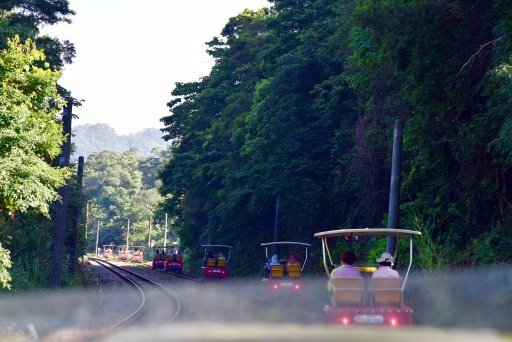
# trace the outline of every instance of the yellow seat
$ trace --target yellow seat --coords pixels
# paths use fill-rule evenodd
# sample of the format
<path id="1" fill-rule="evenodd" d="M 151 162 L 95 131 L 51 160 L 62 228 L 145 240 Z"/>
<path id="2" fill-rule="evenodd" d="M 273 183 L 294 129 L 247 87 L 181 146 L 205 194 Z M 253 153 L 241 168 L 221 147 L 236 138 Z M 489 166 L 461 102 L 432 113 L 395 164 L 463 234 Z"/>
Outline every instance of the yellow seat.
<path id="1" fill-rule="evenodd" d="M 283 276 L 284 270 L 284 266 L 282 265 L 271 265 L 271 269 L 270 274 L 271 278 L 282 278 Z"/>
<path id="2" fill-rule="evenodd" d="M 287 268 L 288 276 L 288 277 L 293 278 L 300 278 L 301 276 L 301 269 L 300 264 L 296 263 L 288 263 L 286 267 Z"/>
<path id="3" fill-rule="evenodd" d="M 224 257 L 218 257 L 217 262 L 217 266 L 220 267 L 226 267 L 226 258 Z"/>
<path id="4" fill-rule="evenodd" d="M 336 278 L 331 280 L 332 284 L 332 290 L 331 301 L 334 306 L 353 305 L 364 305 L 364 295 L 365 289 L 364 278 L 360 277 L 354 278 Z"/>
<path id="5" fill-rule="evenodd" d="M 207 266 L 210 267 L 215 267 L 216 265 L 216 259 L 214 258 L 208 258 L 207 261 Z"/>
<path id="6" fill-rule="evenodd" d="M 403 302 L 402 289 L 402 282 L 401 278 L 371 278 L 370 288 L 372 296 L 372 301 L 373 305 L 379 306 L 386 305 L 397 306 L 401 306 Z"/>

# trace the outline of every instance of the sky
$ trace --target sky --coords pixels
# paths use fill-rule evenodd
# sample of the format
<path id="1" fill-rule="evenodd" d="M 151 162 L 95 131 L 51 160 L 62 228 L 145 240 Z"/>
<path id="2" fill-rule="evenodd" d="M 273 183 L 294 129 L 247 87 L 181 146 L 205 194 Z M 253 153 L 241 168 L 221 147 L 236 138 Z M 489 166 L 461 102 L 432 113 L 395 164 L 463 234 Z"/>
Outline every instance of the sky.
<path id="1" fill-rule="evenodd" d="M 131 134 L 146 128 L 163 128 L 160 118 L 170 114 L 165 104 L 171 100 L 171 93 L 175 83 L 195 81 L 208 74 L 214 62 L 206 53 L 206 42 L 219 35 L 229 18 L 235 16 L 246 8 L 255 10 L 270 5 L 264 0 L 69 0 L 70 6 L 77 14 L 71 18 L 73 23 L 43 27 L 42 33 L 64 40 L 69 40 L 75 45 L 77 53 L 73 63 L 66 65 L 59 83 L 72 92 L 73 97 L 85 100 L 82 106 L 73 110 L 80 118 L 73 125 L 105 123 L 114 128 L 118 134 Z"/>

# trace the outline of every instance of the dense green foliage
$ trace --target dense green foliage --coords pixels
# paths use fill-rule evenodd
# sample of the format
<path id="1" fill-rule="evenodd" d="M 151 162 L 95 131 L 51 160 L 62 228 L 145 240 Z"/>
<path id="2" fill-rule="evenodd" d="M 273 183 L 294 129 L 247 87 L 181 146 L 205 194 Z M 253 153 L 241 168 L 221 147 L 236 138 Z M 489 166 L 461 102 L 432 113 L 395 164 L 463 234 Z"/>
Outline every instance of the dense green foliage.
<path id="1" fill-rule="evenodd" d="M 91 154 L 107 150 L 119 153 L 127 152 L 131 149 L 135 149 L 140 156 L 149 157 L 153 148 L 166 149 L 168 144 L 162 138 L 162 134 L 157 128 L 147 128 L 135 133 L 127 135 L 118 135 L 113 128 L 105 124 L 87 124 L 76 126 L 73 130 L 73 143 L 75 148 L 74 155 L 87 157 Z"/>
<path id="2" fill-rule="evenodd" d="M 45 55 L 37 49 L 32 41 L 28 40 L 23 44 L 16 37 L 8 42 L 8 48 L 0 51 L 0 198 L 0 241 L 4 242 L 8 239 L 12 239 L 12 232 L 14 224 L 14 216 L 16 212 L 34 212 L 48 215 L 50 203 L 58 199 L 55 189 L 63 185 L 70 172 L 66 169 L 52 166 L 49 162 L 59 154 L 62 141 L 61 126 L 57 120 L 57 116 L 61 107 L 61 102 L 56 83 L 61 73 L 51 70 L 48 66 L 38 67 L 39 62 L 45 62 Z M 5 267 L 10 265 L 3 262 L 0 265 L 0 272 L 5 273 Z M 2 260 L 6 261 L 7 255 L 2 249 Z M 2 285 L 7 286 L 3 280 Z M 8 279 L 2 276 L 2 280 Z"/>
<path id="3" fill-rule="evenodd" d="M 53 225 L 50 219 L 53 212 L 52 203 L 59 199 L 55 189 L 63 184 L 71 174 L 69 170 L 55 167 L 55 159 L 60 153 L 63 136 L 59 117 L 63 101 L 60 96 L 68 93 L 56 83 L 64 63 L 70 63 L 75 53 L 72 43 L 39 35 L 39 26 L 70 21 L 69 16 L 75 13 L 69 9 L 67 0 L 37 0 L 15 1 L 8 0 L 0 2 L 0 230 L 0 284 L 6 286 L 12 277 L 13 290 L 47 286 L 48 282 Z M 80 209 L 83 198 L 75 184 L 71 184 L 69 214 Z"/>
<path id="4" fill-rule="evenodd" d="M 3 288 L 10 288 L 10 283 L 12 279 L 11 275 L 10 275 L 8 270 L 12 267 L 12 262 L 10 256 L 10 251 L 4 248 L 3 248 L 0 243 L 0 284 L 1 284 Z"/>
<path id="5" fill-rule="evenodd" d="M 386 224 L 393 125 L 396 118 L 404 119 L 404 156 L 400 227 L 423 231 L 424 235 L 418 245 L 420 266 L 426 268 L 508 262 L 512 261 L 511 200 L 512 120 L 510 114 L 512 39 L 512 12 L 509 1 L 343 0 L 273 0 L 270 10 L 246 11 L 228 21 L 221 35 L 208 43 L 208 52 L 216 61 L 211 73 L 197 82 L 176 84 L 169 106 L 172 115 L 163 118 L 165 137 L 173 144 L 173 157 L 162 173 L 162 194 L 168 197 L 164 206 L 174 214 L 182 242 L 199 258 L 200 243 L 211 242 L 235 245 L 233 268 L 240 274 L 255 272 L 262 253 L 259 243 L 273 239 L 275 197 L 281 195 L 280 221 L 283 240 L 313 241 L 314 232 L 328 229 L 372 226 L 381 227 Z M 375 254 L 384 247 L 370 243 L 367 247 Z"/>
<path id="6" fill-rule="evenodd" d="M 39 48 L 43 50 L 52 69 L 61 69 L 65 63 L 70 63 L 75 55 L 75 49 L 72 43 L 66 40 L 60 42 L 58 39 L 39 35 L 39 28 L 43 25 L 52 25 L 61 22 L 72 22 L 68 17 L 75 14 L 69 7 L 68 0 L 3 0 L 0 4 L 0 49 L 5 49 L 7 46 L 7 39 L 12 37 L 18 35 L 23 42 L 28 38 L 33 40 Z"/>
<path id="7" fill-rule="evenodd" d="M 152 219 L 152 240 L 155 245 L 163 245 L 163 214 L 160 210 L 159 205 L 163 199 L 157 190 L 158 183 L 157 178 L 158 172 L 169 158 L 168 152 L 154 148 L 152 156 L 144 158 L 138 156 L 136 151 L 132 150 L 119 154 L 112 151 L 105 151 L 91 154 L 88 159 L 84 177 L 84 190 L 89 200 L 88 251 L 94 251 L 96 240 L 96 233 L 99 221 L 100 227 L 99 240 L 98 244 L 101 249 L 103 245 L 112 244 L 124 247 L 126 243 L 127 220 L 130 219 L 130 245 L 146 246 L 148 242 L 148 232 L 149 220 Z"/>
<path id="8" fill-rule="evenodd" d="M 43 69 L 36 66 L 36 62 L 45 60 L 44 54 L 28 39 L 23 45 L 17 38 L 9 42 L 9 48 L 0 52 L 0 104 L 0 162 L 0 207 L 7 216 L 17 211 L 26 211 L 30 209 L 36 209 L 44 213 L 48 213 L 48 203 L 57 199 L 55 188 L 64 184 L 64 177 L 68 174 L 66 169 L 52 167 L 47 162 L 58 155 L 63 138 L 61 134 L 61 126 L 56 120 L 60 107 L 56 84 L 59 74 L 47 68 Z"/>

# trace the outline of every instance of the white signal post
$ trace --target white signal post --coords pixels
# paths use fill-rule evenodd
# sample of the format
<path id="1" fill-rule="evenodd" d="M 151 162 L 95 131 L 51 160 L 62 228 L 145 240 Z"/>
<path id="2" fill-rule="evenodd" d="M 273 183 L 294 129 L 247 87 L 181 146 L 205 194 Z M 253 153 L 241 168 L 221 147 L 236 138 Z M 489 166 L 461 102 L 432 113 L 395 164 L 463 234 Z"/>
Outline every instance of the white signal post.
<path id="1" fill-rule="evenodd" d="M 98 256 L 98 248 L 99 236 L 100 222 L 98 219 L 97 224 L 97 229 L 96 242 L 95 251 L 95 255 Z"/>
<path id="2" fill-rule="evenodd" d="M 169 214 L 165 213 L 165 217 L 164 232 L 164 250 L 166 250 L 167 240 L 167 231 L 168 219 L 168 215 Z"/>
<path id="3" fill-rule="evenodd" d="M 130 219 L 127 219 L 127 227 L 126 244 L 126 253 L 128 253 L 129 244 L 129 240 L 130 224 Z"/>

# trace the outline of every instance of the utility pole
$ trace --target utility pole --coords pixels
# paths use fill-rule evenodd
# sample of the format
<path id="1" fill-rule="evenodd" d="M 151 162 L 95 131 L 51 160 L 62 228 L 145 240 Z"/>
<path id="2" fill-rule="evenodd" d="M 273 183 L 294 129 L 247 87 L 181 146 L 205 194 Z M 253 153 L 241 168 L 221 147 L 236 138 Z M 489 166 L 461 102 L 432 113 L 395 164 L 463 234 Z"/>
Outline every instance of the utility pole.
<path id="1" fill-rule="evenodd" d="M 152 221 L 150 216 L 149 220 L 148 231 L 148 248 L 151 248 L 151 227 Z"/>
<path id="2" fill-rule="evenodd" d="M 126 253 L 128 253 L 129 245 L 129 241 L 130 225 L 130 219 L 127 219 L 127 227 L 126 244 Z"/>
<path id="3" fill-rule="evenodd" d="M 388 218 L 388 228 L 398 228 L 399 212 L 399 198 L 400 192 L 401 170 L 402 149 L 403 131 L 403 122 L 400 118 L 395 121 L 392 160 L 392 165 L 390 187 Z M 395 253 L 397 241 L 396 237 L 388 236 L 387 241 L 386 251 L 393 255 Z"/>
<path id="4" fill-rule="evenodd" d="M 165 217 L 164 230 L 164 249 L 166 252 L 167 238 L 167 231 L 168 219 L 168 215 L 169 214 L 165 213 Z"/>
<path id="5" fill-rule="evenodd" d="M 89 222 L 89 204 L 90 200 L 89 199 L 86 203 L 86 214 L 85 231 L 85 237 L 87 240 L 87 234 Z"/>
<path id="6" fill-rule="evenodd" d="M 55 229 L 53 238 L 52 251 L 51 278 L 51 287 L 55 289 L 60 287 L 64 254 L 64 244 L 66 227 L 67 225 L 66 214 L 68 199 L 68 185 L 66 181 L 65 185 L 58 189 L 58 194 L 61 200 L 56 203 L 54 222 L 54 227 Z M 63 132 L 65 139 L 62 146 L 62 151 L 59 160 L 59 165 L 61 168 L 65 168 L 69 166 L 70 155 L 71 151 L 71 131 L 73 98 L 68 98 L 62 114 Z"/>
<path id="7" fill-rule="evenodd" d="M 99 234 L 100 226 L 100 222 L 98 219 L 97 223 L 97 227 L 96 242 L 95 255 L 98 256 L 98 250 Z"/>
<path id="8" fill-rule="evenodd" d="M 80 219 L 83 208 L 80 204 L 80 207 L 74 206 L 72 207 L 73 211 L 73 218 L 72 227 L 73 231 L 71 245 L 70 266 L 69 270 L 71 275 L 74 275 L 78 264 L 78 254 Z M 80 155 L 78 159 L 77 176 L 77 188 L 78 196 L 82 197 L 83 193 L 83 181 L 84 161 L 84 157 Z"/>
<path id="9" fill-rule="evenodd" d="M 274 242 L 276 242 L 280 240 L 279 216 L 280 196 L 279 193 L 276 198 L 275 211 L 274 233 Z M 278 245 L 274 245 L 273 252 L 273 254 L 279 255 L 279 247 Z"/>

